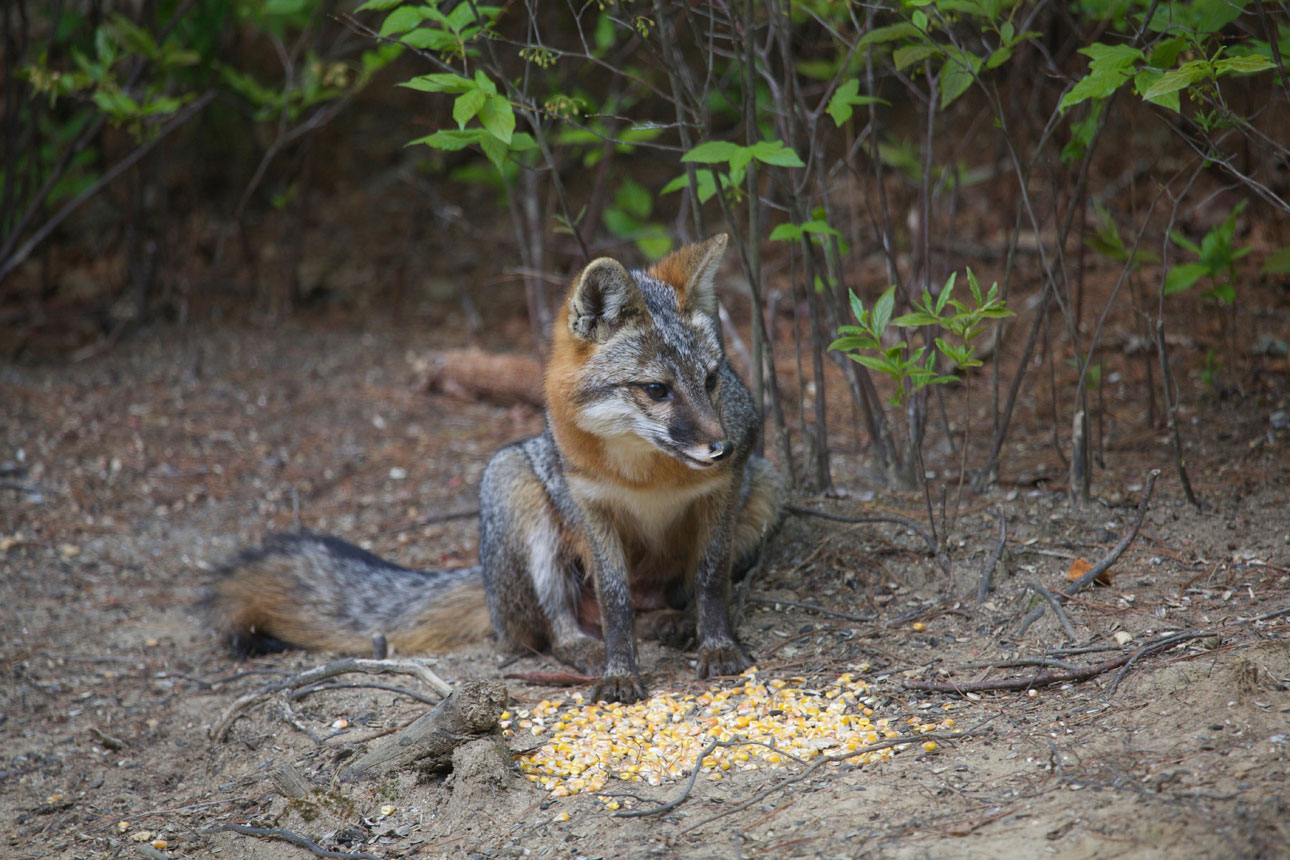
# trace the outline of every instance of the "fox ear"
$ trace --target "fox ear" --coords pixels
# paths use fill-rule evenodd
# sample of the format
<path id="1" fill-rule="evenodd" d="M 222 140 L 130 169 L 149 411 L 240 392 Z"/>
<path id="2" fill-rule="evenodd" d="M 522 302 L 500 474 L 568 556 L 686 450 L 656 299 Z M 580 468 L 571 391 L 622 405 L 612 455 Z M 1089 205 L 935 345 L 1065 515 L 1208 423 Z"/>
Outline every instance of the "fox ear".
<path id="1" fill-rule="evenodd" d="M 609 258 L 599 258 L 588 265 L 580 275 L 569 300 L 569 329 L 574 336 L 587 341 L 602 342 L 608 339 L 627 318 L 645 307 L 639 290 L 627 270 L 621 263 Z"/>
<path id="2" fill-rule="evenodd" d="M 678 252 L 687 255 L 685 262 L 691 268 L 685 280 L 683 309 L 688 311 L 699 310 L 707 313 L 715 317 L 718 312 L 718 304 L 715 281 L 728 240 L 727 234 L 718 234 L 704 242 Z"/>

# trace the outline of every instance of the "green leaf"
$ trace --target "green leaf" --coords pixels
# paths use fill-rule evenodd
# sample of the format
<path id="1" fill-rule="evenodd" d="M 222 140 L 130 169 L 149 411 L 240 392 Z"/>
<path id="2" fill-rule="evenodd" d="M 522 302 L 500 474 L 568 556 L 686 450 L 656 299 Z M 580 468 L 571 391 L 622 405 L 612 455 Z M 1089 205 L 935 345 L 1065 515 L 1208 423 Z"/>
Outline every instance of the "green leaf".
<path id="1" fill-rule="evenodd" d="M 1143 93 L 1150 89 L 1165 73 L 1158 69 L 1147 68 L 1137 73 L 1134 79 L 1134 87 L 1136 92 Z M 1155 104 L 1175 112 L 1181 112 L 1180 94 L 1176 91 L 1153 99 L 1143 99 L 1150 103 Z"/>
<path id="2" fill-rule="evenodd" d="M 853 291 L 849 291 L 849 301 L 852 312 L 855 319 L 863 324 L 866 316 L 865 310 L 862 302 L 857 295 Z"/>
<path id="3" fill-rule="evenodd" d="M 504 161 L 509 149 L 506 143 L 491 134 L 482 134 L 479 139 L 479 143 L 486 156 L 500 173 L 503 169 Z"/>
<path id="4" fill-rule="evenodd" d="M 1260 271 L 1261 274 L 1268 275 L 1290 274 L 1290 244 L 1271 253 L 1266 259 Z"/>
<path id="5" fill-rule="evenodd" d="M 782 141 L 760 141 L 747 148 L 758 161 L 775 166 L 801 168 L 806 166 L 795 151 L 786 146 Z"/>
<path id="6" fill-rule="evenodd" d="M 696 195 L 700 203 L 708 201 L 717 191 L 717 185 L 711 172 L 706 170 L 696 171 Z M 660 194 L 669 194 L 689 187 L 688 174 L 682 174 L 669 182 L 661 189 Z"/>
<path id="7" fill-rule="evenodd" d="M 975 55 L 960 49 L 949 49 L 939 75 L 939 88 L 942 96 L 941 109 L 945 108 L 964 93 L 972 83 L 982 64 L 981 59 Z"/>
<path id="8" fill-rule="evenodd" d="M 474 128 L 467 130 L 454 130 L 448 129 L 437 131 L 430 135 L 410 141 L 407 145 L 423 144 L 432 148 L 448 151 L 457 151 L 479 142 L 484 135 L 481 129 Z"/>
<path id="9" fill-rule="evenodd" d="M 710 141 L 698 145 L 682 156 L 681 161 L 685 162 L 709 164 L 728 163 L 736 153 L 744 148 L 734 143 L 726 141 Z"/>
<path id="10" fill-rule="evenodd" d="M 819 219 L 813 219 L 802 223 L 801 228 L 804 233 L 840 237 L 841 232 L 829 225 L 826 221 Z"/>
<path id="11" fill-rule="evenodd" d="M 917 37 L 921 35 L 918 29 L 908 22 L 901 22 L 896 24 L 870 29 L 856 44 L 857 52 L 871 45 L 880 44 L 907 38 Z"/>
<path id="12" fill-rule="evenodd" d="M 1202 277 L 1209 273 L 1209 267 L 1202 263 L 1189 263 L 1173 267 L 1166 276 L 1164 283 L 1164 295 L 1170 295 L 1184 291 L 1190 288 Z"/>
<path id="13" fill-rule="evenodd" d="M 479 113 L 487 98 L 486 94 L 478 89 L 473 89 L 457 97 L 453 106 L 453 118 L 459 128 L 465 128 L 467 122 Z"/>
<path id="14" fill-rule="evenodd" d="M 1012 56 L 1015 50 L 1015 46 L 1011 45 L 1004 45 L 994 50 L 985 62 L 985 69 L 992 70 L 1006 63 Z"/>
<path id="15" fill-rule="evenodd" d="M 358 6 L 354 11 L 385 10 L 390 9 L 400 4 L 404 0 L 368 0 Z"/>
<path id="16" fill-rule="evenodd" d="M 456 44 L 456 37 L 449 33 L 440 29 L 420 28 L 404 34 L 400 37 L 400 41 L 406 46 L 423 50 L 442 51 Z"/>
<path id="17" fill-rule="evenodd" d="M 873 328 L 877 333 L 886 329 L 890 321 L 894 307 L 895 287 L 890 287 L 875 303 L 873 315 Z"/>
<path id="18" fill-rule="evenodd" d="M 770 241 L 795 241 L 801 238 L 803 234 L 802 228 L 798 225 L 788 223 L 784 223 L 776 226 L 769 236 Z"/>
<path id="19" fill-rule="evenodd" d="M 935 310 L 938 315 L 942 313 L 946 304 L 951 297 L 957 278 L 957 272 L 951 272 L 942 290 L 937 299 Z"/>
<path id="20" fill-rule="evenodd" d="M 403 6 L 396 9 L 387 16 L 383 22 L 379 31 L 379 36 L 387 36 L 404 33 L 415 29 L 427 17 L 423 10 L 412 6 Z"/>
<path id="21" fill-rule="evenodd" d="M 928 44 L 917 44 L 900 47 L 893 54 L 893 64 L 897 70 L 903 70 L 907 67 L 930 57 L 939 55 L 942 51 L 938 47 Z"/>
<path id="22" fill-rule="evenodd" d="M 510 152 L 523 152 L 532 150 L 538 148 L 536 141 L 530 134 L 523 132 L 516 132 L 511 135 L 510 146 Z"/>
<path id="23" fill-rule="evenodd" d="M 1198 256 L 1202 255 L 1202 249 L 1186 237 L 1176 231 L 1172 231 L 1169 235 L 1173 242 L 1183 248 Z"/>
<path id="24" fill-rule="evenodd" d="M 478 115 L 482 125 L 492 136 L 508 146 L 511 142 L 516 124 L 514 112 L 508 99 L 501 95 L 489 95 Z"/>
<path id="25" fill-rule="evenodd" d="M 1181 90 L 1207 77 L 1207 71 L 1206 64 L 1202 61 L 1192 61 L 1177 69 L 1165 72 L 1145 91 L 1141 93 L 1142 98 L 1151 101 Z"/>
<path id="26" fill-rule="evenodd" d="M 846 351 L 856 349 L 872 349 L 876 344 L 872 337 L 862 336 L 845 336 L 837 339 L 828 346 L 828 350 Z"/>
<path id="27" fill-rule="evenodd" d="M 653 198 L 649 191 L 641 184 L 630 178 L 626 178 L 620 185 L 614 196 L 614 202 L 615 206 L 641 220 L 648 218 L 652 212 Z"/>
<path id="28" fill-rule="evenodd" d="M 448 73 L 436 73 L 418 76 L 398 84 L 418 91 L 431 92 L 463 93 L 476 89 L 476 85 L 471 81 L 459 75 Z"/>
<path id="29" fill-rule="evenodd" d="M 840 127 L 853 116 L 853 107 L 875 103 L 890 104 L 886 101 L 875 97 L 858 95 L 860 79 L 852 79 L 839 86 L 830 98 L 826 111 L 834 120 L 836 125 Z"/>
<path id="30" fill-rule="evenodd" d="M 1185 36 L 1180 35 L 1162 41 L 1156 45 L 1149 60 L 1151 66 L 1158 69 L 1166 69 L 1172 67 L 1176 61 L 1178 56 L 1187 45 Z"/>
<path id="31" fill-rule="evenodd" d="M 852 352 L 847 354 L 849 358 L 871 369 L 890 375 L 899 375 L 899 370 L 893 367 L 889 361 L 881 357 L 872 355 L 865 353 L 856 353 Z"/>
<path id="32" fill-rule="evenodd" d="M 660 191 L 660 195 L 670 194 L 688 187 L 688 174 L 681 174 L 664 185 Z"/>
<path id="33" fill-rule="evenodd" d="M 495 95 L 498 93 L 496 86 L 488 76 L 482 70 L 476 70 L 474 77 L 475 85 L 482 91 L 489 95 Z M 468 3 L 462 5 L 468 8 Z"/>
<path id="34" fill-rule="evenodd" d="M 1257 53 L 1248 55 L 1222 58 L 1215 61 L 1214 66 L 1218 74 L 1250 74 L 1274 68 L 1276 64 L 1270 59 Z"/>
<path id="35" fill-rule="evenodd" d="M 892 325 L 910 328 L 937 324 L 939 321 L 937 317 L 924 311 L 917 311 L 909 314 L 902 315 L 891 320 Z"/>
<path id="36" fill-rule="evenodd" d="M 1078 51 L 1091 58 L 1090 70 L 1061 100 L 1058 109 L 1064 112 L 1073 106 L 1089 99 L 1107 98 L 1133 75 L 1133 63 L 1144 58 L 1141 50 L 1129 45 L 1108 45 L 1100 43 L 1094 43 Z"/>

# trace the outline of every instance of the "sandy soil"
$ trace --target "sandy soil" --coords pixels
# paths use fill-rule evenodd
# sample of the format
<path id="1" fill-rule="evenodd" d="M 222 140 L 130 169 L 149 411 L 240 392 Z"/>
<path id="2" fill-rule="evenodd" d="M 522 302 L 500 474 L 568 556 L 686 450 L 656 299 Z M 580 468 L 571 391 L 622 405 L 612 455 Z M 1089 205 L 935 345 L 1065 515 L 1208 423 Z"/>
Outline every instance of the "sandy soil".
<path id="1" fill-rule="evenodd" d="M 147 330 L 87 361 L 0 367 L 0 856 L 307 858 L 303 847 L 213 828 L 229 823 L 286 829 L 332 850 L 386 857 L 1290 857 L 1290 615 L 1253 620 L 1290 606 L 1290 432 L 1268 422 L 1288 401 L 1284 366 L 1239 402 L 1191 396 L 1184 416 L 1194 483 L 1209 507 L 1200 513 L 1183 500 L 1162 431 L 1145 428 L 1131 389 L 1108 387 L 1107 469 L 1097 471 L 1096 502 L 1074 513 L 1060 487 L 1061 468 L 1045 434 L 1018 423 L 998 490 L 964 500 L 952 537 L 954 580 L 948 581 L 912 536 L 891 525 L 848 526 L 792 516 L 772 545 L 741 629 L 765 676 L 825 681 L 862 664 L 893 719 L 943 710 L 972 735 L 928 753 L 916 745 L 875 766 L 827 766 L 782 785 L 801 768 L 740 772 L 718 783 L 701 778 L 686 801 L 666 816 L 617 820 L 596 797 L 553 798 L 510 770 L 476 762 L 447 777 L 402 776 L 355 784 L 335 780 L 345 757 L 428 707 L 396 692 L 359 688 L 325 690 L 294 702 L 297 729 L 272 702 L 251 709 L 219 743 L 207 731 L 236 698 L 329 657 L 302 652 L 241 662 L 221 649 L 193 608 L 214 564 L 270 530 L 302 527 L 342 535 L 409 566 L 455 566 L 473 561 L 474 521 L 422 524 L 424 517 L 472 507 L 478 475 L 495 447 L 541 429 L 538 411 L 421 393 L 412 360 L 430 344 L 424 333 L 383 325 L 364 332 L 298 322 L 281 329 Z M 910 680 L 964 681 L 1033 674 L 1037 668 L 954 668 L 1092 644 L 1109 650 L 1061 656 L 1080 667 L 1123 654 L 1174 630 L 1207 633 L 1134 662 L 1117 686 L 1115 670 L 1082 682 L 968 696 L 904 689 Z M 1060 587 L 1073 558 L 1098 559 L 1125 534 L 1150 467 L 1164 470 L 1139 537 L 1112 570 L 1113 585 L 1084 592 L 1068 609 L 1079 640 L 1071 643 L 1050 613 L 1019 637 L 1018 620 L 1032 600 L 1026 579 Z M 874 493 L 855 457 L 841 454 L 835 469 L 846 499 L 797 500 L 843 514 L 885 508 L 921 517 L 921 498 Z M 434 661 L 448 681 L 560 667 L 539 656 L 500 669 L 501 657 L 488 644 Z M 650 688 L 695 691 L 690 655 L 646 644 L 641 661 Z M 996 540 L 998 510 L 1008 519 L 1007 573 L 985 605 L 975 604 L 976 582 Z M 293 763 L 316 790 L 303 801 L 287 801 L 268 778 L 283 761 Z M 568 691 L 508 682 L 516 709 Z M 874 619 L 862 624 L 774 601 L 814 604 Z M 680 782 L 638 789 L 643 798 L 673 799 Z M 954 462 L 932 450 L 931 469 Z"/>

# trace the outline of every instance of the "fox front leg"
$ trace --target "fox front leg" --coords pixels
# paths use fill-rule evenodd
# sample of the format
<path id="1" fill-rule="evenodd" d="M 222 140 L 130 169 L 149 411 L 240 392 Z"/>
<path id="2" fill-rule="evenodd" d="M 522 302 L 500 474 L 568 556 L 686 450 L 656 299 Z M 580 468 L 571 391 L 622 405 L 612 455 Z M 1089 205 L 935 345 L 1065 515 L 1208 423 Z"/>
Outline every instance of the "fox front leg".
<path id="1" fill-rule="evenodd" d="M 584 510 L 584 523 L 590 555 L 588 560 L 592 572 L 601 616 L 605 653 L 605 661 L 602 676 L 593 686 L 592 697 L 600 701 L 634 702 L 646 696 L 639 674 L 634 631 L 634 612 L 628 578 L 625 554 L 620 540 L 612 525 L 604 516 L 593 510 Z"/>
<path id="2" fill-rule="evenodd" d="M 700 557 L 696 574 L 698 644 L 697 676 L 701 679 L 742 673 L 752 661 L 734 635 L 730 615 L 731 570 L 732 566 L 731 551 L 735 514 L 734 506 L 724 499 L 709 508 L 711 526 Z"/>

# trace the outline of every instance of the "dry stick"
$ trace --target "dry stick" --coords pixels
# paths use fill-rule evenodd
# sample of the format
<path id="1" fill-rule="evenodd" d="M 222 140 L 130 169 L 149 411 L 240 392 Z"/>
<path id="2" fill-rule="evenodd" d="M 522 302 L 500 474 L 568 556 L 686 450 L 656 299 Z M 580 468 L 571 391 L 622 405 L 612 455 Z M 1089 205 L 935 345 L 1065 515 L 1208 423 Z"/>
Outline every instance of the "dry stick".
<path id="1" fill-rule="evenodd" d="M 746 746 L 760 746 L 771 750 L 804 765 L 806 761 L 770 743 L 759 741 L 729 740 L 731 741 L 713 740 L 697 756 L 689 778 L 678 796 L 671 801 L 646 810 L 634 810 L 616 813 L 614 817 L 625 818 L 642 817 L 662 814 L 681 805 L 689 796 L 701 770 L 703 760 L 717 748 L 728 748 Z M 848 758 L 868 752 L 869 748 L 844 755 L 832 758 Z M 900 744 L 903 739 L 894 739 L 885 746 Z M 882 749 L 883 745 L 874 745 L 873 749 Z"/>
<path id="2" fill-rule="evenodd" d="M 6 259 L 0 260 L 0 283 L 30 256 L 31 252 L 56 228 L 85 202 L 117 178 L 150 152 L 166 137 L 206 107 L 215 97 L 214 92 L 208 91 L 172 116 L 158 131 L 155 136 L 105 171 L 98 179 L 67 202 Z"/>
<path id="3" fill-rule="evenodd" d="M 688 798 L 701 770 L 701 763 L 706 756 L 710 754 L 722 743 L 718 739 L 709 743 L 700 753 L 680 794 L 673 800 L 646 810 L 634 810 L 615 813 L 615 817 L 623 818 L 642 817 L 662 814 L 678 807 Z"/>
<path id="4" fill-rule="evenodd" d="M 901 682 L 906 689 L 948 693 L 986 692 L 1014 690 L 1024 690 L 1057 684 L 1084 681 L 1134 662 L 1144 656 L 1191 639 L 1214 635 L 1214 631 L 1191 631 L 1186 633 L 1174 634 L 1151 642 L 1134 651 L 1097 664 L 1072 671 L 1042 673 L 1029 677 L 1021 677 L 960 683 L 920 681 L 913 680 Z"/>
<path id="5" fill-rule="evenodd" d="M 423 703 L 432 705 L 437 703 L 437 700 L 410 689 L 390 685 L 374 683 L 347 683 L 317 684 L 294 691 L 287 696 L 288 700 L 293 701 L 318 692 L 341 689 L 374 689 L 399 694 Z"/>
<path id="6" fill-rule="evenodd" d="M 789 600 L 769 598 L 751 597 L 748 601 L 764 605 L 785 606 L 795 607 L 828 616 L 840 618 L 862 624 L 871 624 L 877 619 L 872 617 L 866 617 L 840 611 L 828 609 L 814 604 Z"/>
<path id="7" fill-rule="evenodd" d="M 282 828 L 263 828 L 231 823 L 204 828 L 201 832 L 207 834 L 228 831 L 261 838 L 281 840 L 305 849 L 319 857 L 334 858 L 345 858 L 345 860 L 384 860 L 380 857 L 366 852 L 342 852 L 324 848 L 313 841 Z"/>
<path id="8" fill-rule="evenodd" d="M 1031 658 L 1018 658 L 1007 660 L 990 661 L 961 664 L 946 668 L 946 671 L 966 670 L 988 668 L 1017 668 L 1027 666 L 1044 666 L 1057 668 L 1067 671 L 1078 671 L 1080 667 L 1071 663 L 1051 658 L 1039 657 Z M 1118 650 L 1113 647 L 1099 650 Z"/>
<path id="9" fill-rule="evenodd" d="M 1153 469 L 1148 475 L 1134 520 L 1128 533 L 1106 556 L 1077 580 L 1055 595 L 1057 599 L 1064 600 L 1090 585 L 1096 578 L 1104 573 L 1115 563 L 1136 537 L 1144 519 L 1155 484 L 1161 473 L 1159 469 Z M 1024 619 L 1016 636 L 1023 635 L 1031 624 L 1042 616 L 1047 607 L 1044 603 L 1032 610 Z"/>
<path id="10" fill-rule="evenodd" d="M 1107 694 L 1108 698 L 1115 695 L 1120 683 L 1138 660 L 1145 655 L 1188 640 L 1213 635 L 1211 631 L 1201 631 L 1193 630 L 1171 635 L 1137 649 L 1116 675 Z"/>
<path id="11" fill-rule="evenodd" d="M 936 541 L 921 524 L 916 521 L 897 514 L 873 514 L 858 516 L 844 516 L 793 505 L 785 505 L 784 510 L 789 513 L 800 515 L 811 516 L 832 521 L 850 524 L 879 523 L 891 523 L 903 526 L 915 532 L 927 543 L 931 551 L 935 555 L 937 551 Z"/>
<path id="12" fill-rule="evenodd" d="M 1163 321 L 1157 321 L 1155 328 L 1156 347 L 1160 362 L 1168 428 L 1174 453 L 1174 461 L 1186 498 L 1198 510 L 1203 510 L 1203 506 L 1193 492 L 1186 467 L 1180 432 L 1177 419 L 1177 406 L 1173 392 L 1174 381 L 1171 367 L 1168 360 L 1164 332 Z"/>
<path id="13" fill-rule="evenodd" d="M 1007 536 L 1007 522 L 1000 505 L 998 512 L 1001 527 L 1000 538 L 981 575 L 978 588 L 977 603 L 982 604 L 992 587 L 992 580 L 993 574 L 1001 558 L 1005 547 Z"/>
<path id="14" fill-rule="evenodd" d="M 687 833 L 726 816 L 740 812 L 763 800 L 770 795 L 807 779 L 815 772 L 828 764 L 847 761 L 858 756 L 888 748 L 918 742 L 938 741 L 951 742 L 975 736 L 978 732 L 969 731 L 958 734 L 933 733 L 889 739 L 859 748 L 851 752 L 817 758 L 800 773 L 784 779 L 765 789 L 743 802 L 700 821 L 686 829 Z"/>
<path id="15" fill-rule="evenodd" d="M 1052 592 L 1037 582 L 1028 579 L 1024 584 L 1043 599 L 1047 603 L 1059 620 L 1069 639 L 1073 642 L 1078 638 L 1069 618 Z"/>
<path id="16" fill-rule="evenodd" d="M 418 678 L 442 696 L 447 697 L 452 691 L 452 687 L 422 662 L 404 659 L 378 660 L 358 658 L 345 658 L 289 677 L 266 686 L 257 691 L 241 697 L 230 706 L 210 730 L 211 738 L 216 741 L 223 740 L 229 728 L 244 710 L 284 690 L 308 686 L 337 675 L 355 672 L 374 674 L 387 673 L 411 675 Z"/>

